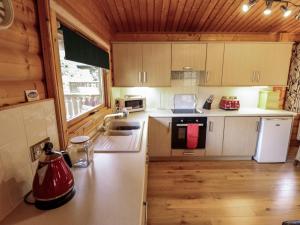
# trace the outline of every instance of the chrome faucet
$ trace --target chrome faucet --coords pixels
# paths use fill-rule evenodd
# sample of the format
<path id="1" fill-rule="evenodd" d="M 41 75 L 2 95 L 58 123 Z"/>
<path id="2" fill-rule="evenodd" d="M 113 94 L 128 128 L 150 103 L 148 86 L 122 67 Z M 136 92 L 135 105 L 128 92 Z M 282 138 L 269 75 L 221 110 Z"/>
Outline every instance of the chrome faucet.
<path id="1" fill-rule="evenodd" d="M 102 132 L 106 131 L 107 127 L 106 128 L 108 120 L 110 120 L 116 117 L 122 117 L 120 118 L 126 117 L 126 113 L 124 112 L 120 112 L 118 113 L 109 114 L 105 115 L 105 116 L 103 120 L 103 123 L 100 128 L 100 131 L 104 131 Z"/>

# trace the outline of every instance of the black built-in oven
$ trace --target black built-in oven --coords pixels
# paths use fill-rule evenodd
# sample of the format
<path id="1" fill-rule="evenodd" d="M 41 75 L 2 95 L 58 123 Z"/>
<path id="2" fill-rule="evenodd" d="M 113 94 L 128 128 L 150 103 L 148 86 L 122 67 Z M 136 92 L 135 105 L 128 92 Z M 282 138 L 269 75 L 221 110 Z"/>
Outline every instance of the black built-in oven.
<path id="1" fill-rule="evenodd" d="M 207 117 L 173 117 L 172 120 L 172 149 L 187 149 L 187 128 L 188 124 L 198 124 L 199 128 L 198 141 L 197 149 L 205 149 L 206 137 Z"/>

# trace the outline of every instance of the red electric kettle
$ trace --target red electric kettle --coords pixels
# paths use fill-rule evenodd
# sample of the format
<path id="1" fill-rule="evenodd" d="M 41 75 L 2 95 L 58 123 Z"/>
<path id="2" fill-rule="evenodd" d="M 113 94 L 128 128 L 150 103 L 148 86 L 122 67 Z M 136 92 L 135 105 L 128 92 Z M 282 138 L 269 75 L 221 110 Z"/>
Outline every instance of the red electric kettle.
<path id="1" fill-rule="evenodd" d="M 43 148 L 44 152 L 40 158 L 34 179 L 33 184 L 33 196 L 35 199 L 35 206 L 40 209 L 51 209 L 56 208 L 62 205 L 71 200 L 75 193 L 74 184 L 74 179 L 71 171 L 64 158 L 62 153 L 53 150 L 53 145 L 51 142 L 47 142 Z"/>

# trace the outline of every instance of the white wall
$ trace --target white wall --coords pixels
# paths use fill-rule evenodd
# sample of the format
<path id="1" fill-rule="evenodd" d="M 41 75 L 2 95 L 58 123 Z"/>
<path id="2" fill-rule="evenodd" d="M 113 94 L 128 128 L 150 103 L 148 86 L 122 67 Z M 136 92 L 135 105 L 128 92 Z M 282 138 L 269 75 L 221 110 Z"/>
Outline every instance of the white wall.
<path id="1" fill-rule="evenodd" d="M 216 97 L 213 103 L 212 108 L 217 108 L 220 100 L 222 96 L 227 95 L 232 95 L 236 96 L 240 99 L 241 107 L 244 108 L 252 108 L 257 107 L 259 91 L 262 90 L 271 89 L 268 87 L 199 87 L 187 82 L 190 81 L 172 81 L 172 87 L 158 88 L 139 87 L 127 88 L 112 88 L 112 96 L 113 100 L 118 97 L 124 97 L 124 95 L 130 95 L 135 94 L 145 96 L 146 100 L 147 108 L 150 109 L 154 108 L 169 109 L 173 107 L 173 98 L 174 94 L 185 93 L 192 93 L 197 95 L 198 101 L 198 107 L 202 108 L 203 105 L 207 97 L 212 94 Z"/>
<path id="2" fill-rule="evenodd" d="M 38 161 L 32 162 L 31 160 L 29 147 L 48 137 L 49 137 L 56 149 L 59 145 L 58 140 L 58 136 L 54 104 L 53 100 L 43 100 L 31 104 L 27 104 L 0 111 L 0 221 L 7 215 L 22 201 L 25 194 L 32 189 L 32 183 Z"/>

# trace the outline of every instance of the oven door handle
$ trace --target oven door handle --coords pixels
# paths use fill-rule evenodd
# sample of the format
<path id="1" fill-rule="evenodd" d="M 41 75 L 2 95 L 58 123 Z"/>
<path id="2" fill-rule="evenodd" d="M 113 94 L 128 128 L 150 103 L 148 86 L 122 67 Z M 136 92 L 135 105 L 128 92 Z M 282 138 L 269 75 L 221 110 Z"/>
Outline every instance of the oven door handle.
<path id="1" fill-rule="evenodd" d="M 187 124 L 176 124 L 177 127 L 186 127 L 189 125 Z M 202 123 L 196 125 L 200 126 L 198 127 L 202 127 L 205 125 Z"/>

